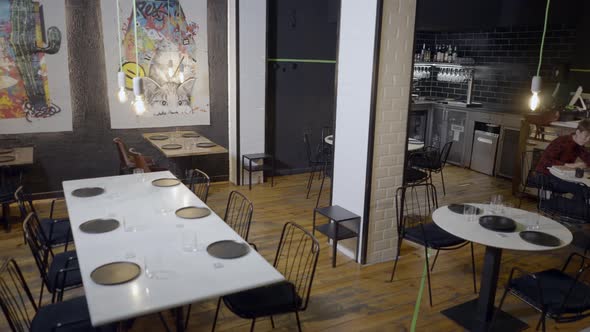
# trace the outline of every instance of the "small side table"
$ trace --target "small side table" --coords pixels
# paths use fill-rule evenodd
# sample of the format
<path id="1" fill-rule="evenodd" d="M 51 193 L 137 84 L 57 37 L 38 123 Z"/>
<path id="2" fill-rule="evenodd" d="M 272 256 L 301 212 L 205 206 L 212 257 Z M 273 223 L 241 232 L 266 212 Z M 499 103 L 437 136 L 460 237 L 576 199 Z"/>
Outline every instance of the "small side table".
<path id="1" fill-rule="evenodd" d="M 271 171 L 271 187 L 275 186 L 274 185 L 274 179 L 275 169 L 274 156 L 270 154 L 262 153 L 257 153 L 255 154 L 246 154 L 242 155 L 242 173 L 241 171 L 242 179 L 242 183 L 244 178 L 244 169 L 248 170 L 249 174 L 249 190 L 251 190 L 252 178 L 252 172 L 261 171 Z M 264 163 L 261 165 L 252 165 L 252 161 L 258 161 L 260 160 L 264 161 L 270 159 L 271 163 L 270 167 Z M 245 159 L 249 159 L 247 165 Z"/>
<path id="2" fill-rule="evenodd" d="M 337 205 L 314 208 L 312 235 L 315 234 L 316 229 L 333 241 L 332 252 L 332 267 L 336 267 L 336 263 L 337 241 L 357 237 L 357 242 L 356 255 L 358 259 L 359 242 L 360 216 L 357 215 Z M 316 213 L 317 213 L 333 221 L 323 225 L 316 226 Z M 352 225 L 350 225 L 357 229 L 352 229 L 344 225 L 340 226 L 340 222 L 350 221 Z"/>

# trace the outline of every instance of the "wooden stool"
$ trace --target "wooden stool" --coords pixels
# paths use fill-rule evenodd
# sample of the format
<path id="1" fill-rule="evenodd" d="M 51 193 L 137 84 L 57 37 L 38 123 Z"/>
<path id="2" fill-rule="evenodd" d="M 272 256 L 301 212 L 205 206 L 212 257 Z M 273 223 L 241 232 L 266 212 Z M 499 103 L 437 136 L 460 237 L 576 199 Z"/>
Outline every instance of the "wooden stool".
<path id="1" fill-rule="evenodd" d="M 251 190 L 252 172 L 261 171 L 271 171 L 271 187 L 275 186 L 274 185 L 275 164 L 273 155 L 264 153 L 257 153 L 255 154 L 244 154 L 242 157 L 242 173 L 241 171 L 242 179 L 242 184 L 244 177 L 244 169 L 249 170 L 249 190 Z M 256 161 L 261 160 L 263 161 L 269 159 L 271 162 L 270 168 L 265 162 L 261 165 L 252 165 L 252 161 Z M 246 164 L 245 159 L 248 159 L 248 164 Z"/>
<path id="2" fill-rule="evenodd" d="M 333 241 L 332 252 L 333 255 L 332 260 L 332 267 L 335 267 L 336 261 L 337 241 L 357 237 L 357 247 L 355 256 L 358 260 L 360 220 L 360 216 L 357 215 L 337 205 L 332 205 L 334 206 L 320 207 L 314 209 L 312 234 L 314 234 L 316 229 Z M 333 221 L 323 225 L 316 226 L 316 212 L 328 218 Z M 341 228 L 339 223 L 349 221 L 351 226 L 357 229 L 353 229 L 343 224 Z"/>

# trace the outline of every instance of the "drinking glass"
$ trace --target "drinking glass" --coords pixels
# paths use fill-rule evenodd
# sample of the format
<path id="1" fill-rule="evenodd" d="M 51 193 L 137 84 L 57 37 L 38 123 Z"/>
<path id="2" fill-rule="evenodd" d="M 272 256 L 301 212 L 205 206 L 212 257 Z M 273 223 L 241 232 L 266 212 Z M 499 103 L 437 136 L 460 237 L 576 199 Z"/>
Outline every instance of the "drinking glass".
<path id="1" fill-rule="evenodd" d="M 529 230 L 539 230 L 540 228 L 540 220 L 541 216 L 537 213 L 531 212 L 533 213 L 529 213 L 527 219 L 527 225 L 526 229 Z"/>
<path id="2" fill-rule="evenodd" d="M 468 222 L 472 222 L 476 221 L 477 209 L 476 207 L 468 205 L 464 205 L 464 209 L 463 213 L 466 221 Z"/>
<path id="3" fill-rule="evenodd" d="M 491 198 L 490 203 L 490 207 L 493 213 L 497 213 L 501 211 L 503 199 L 503 196 L 501 195 L 493 195 Z"/>
<path id="4" fill-rule="evenodd" d="M 191 230 L 186 230 L 182 232 L 182 250 L 186 252 L 196 252 L 198 244 L 196 231 L 195 232 Z"/>
<path id="5" fill-rule="evenodd" d="M 169 262 L 162 253 L 156 252 L 151 254 L 144 256 L 144 271 L 147 278 L 151 279 L 164 280 L 168 279 L 173 278 L 176 274 Z"/>

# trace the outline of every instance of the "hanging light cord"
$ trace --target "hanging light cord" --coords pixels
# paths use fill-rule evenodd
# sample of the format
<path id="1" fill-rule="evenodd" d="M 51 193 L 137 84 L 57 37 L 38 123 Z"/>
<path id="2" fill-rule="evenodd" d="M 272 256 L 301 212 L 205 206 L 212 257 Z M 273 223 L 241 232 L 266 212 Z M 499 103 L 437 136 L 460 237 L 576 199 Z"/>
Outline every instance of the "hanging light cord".
<path id="1" fill-rule="evenodd" d="M 542 62 L 544 43 L 547 28 L 548 14 L 549 14 L 550 2 L 552 0 L 547 0 L 545 16 L 544 25 L 541 43 L 539 55 L 539 61 L 536 75 L 540 77 L 540 71 Z"/>
<path id="2" fill-rule="evenodd" d="M 136 77 L 140 77 L 139 65 L 138 50 L 137 26 L 137 15 L 136 4 L 136 0 L 133 0 L 133 5 L 134 25 L 135 52 L 136 62 Z"/>
<path id="3" fill-rule="evenodd" d="M 119 58 L 120 70 L 122 73 L 123 69 L 122 59 L 121 40 L 121 36 L 120 17 L 120 7 L 119 0 L 117 0 L 117 32 L 118 42 Z"/>

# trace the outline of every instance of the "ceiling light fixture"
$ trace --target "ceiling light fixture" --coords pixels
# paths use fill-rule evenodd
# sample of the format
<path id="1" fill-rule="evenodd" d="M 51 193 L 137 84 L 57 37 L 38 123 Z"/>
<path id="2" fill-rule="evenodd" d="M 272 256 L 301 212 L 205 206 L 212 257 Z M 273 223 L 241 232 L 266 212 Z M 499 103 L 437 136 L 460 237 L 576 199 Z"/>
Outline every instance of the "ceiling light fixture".
<path id="1" fill-rule="evenodd" d="M 118 83 L 118 87 L 119 89 L 118 94 L 118 98 L 119 102 L 124 103 L 127 101 L 127 93 L 125 89 L 125 74 L 123 71 L 122 57 L 121 44 L 121 38 L 120 15 L 120 7 L 119 0 L 116 1 L 117 9 L 117 32 L 118 42 L 119 58 L 119 62 Z"/>
<path id="2" fill-rule="evenodd" d="M 542 80 L 540 74 L 540 72 L 542 61 L 543 52 L 545 36 L 546 34 L 548 17 L 550 5 L 550 0 L 547 0 L 543 32 L 542 36 L 540 49 L 539 54 L 539 60 L 536 75 L 532 77 L 531 89 L 532 95 L 529 101 L 529 106 L 532 111 L 534 111 L 539 107 L 540 101 L 539 94 L 541 90 L 541 84 Z"/>
<path id="3" fill-rule="evenodd" d="M 135 97 L 133 105 L 136 114 L 139 115 L 143 114 L 145 111 L 145 105 L 143 99 L 143 95 L 144 91 L 143 86 L 143 81 L 140 75 L 139 61 L 138 52 L 137 24 L 137 11 L 136 0 L 133 0 L 133 7 L 134 29 L 135 55 L 136 59 L 136 71 L 135 76 L 133 79 L 133 90 Z"/>

